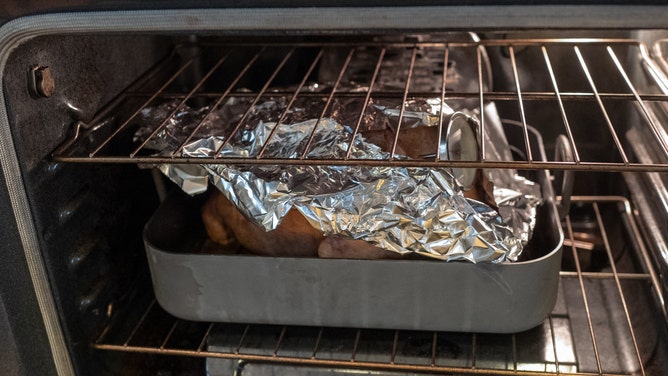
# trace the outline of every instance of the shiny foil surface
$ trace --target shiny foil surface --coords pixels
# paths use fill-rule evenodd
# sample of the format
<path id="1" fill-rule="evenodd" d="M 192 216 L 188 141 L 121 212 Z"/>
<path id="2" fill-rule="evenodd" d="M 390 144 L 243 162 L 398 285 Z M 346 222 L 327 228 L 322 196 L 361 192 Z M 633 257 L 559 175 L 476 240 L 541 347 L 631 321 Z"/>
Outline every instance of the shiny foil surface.
<path id="1" fill-rule="evenodd" d="M 203 192 L 211 181 L 250 220 L 268 231 L 276 228 L 290 209 L 295 208 L 315 227 L 327 235 L 335 234 L 366 241 L 381 248 L 403 254 L 413 253 L 445 261 L 463 260 L 473 263 L 515 261 L 530 237 L 535 221 L 535 211 L 541 200 L 539 187 L 510 170 L 493 170 L 485 171 L 494 183 L 494 196 L 499 208 L 499 213 L 484 203 L 465 198 L 449 169 L 353 166 L 285 166 L 212 164 L 196 165 L 163 164 L 158 168 L 190 195 Z M 270 99 L 254 106 L 243 127 L 226 143 L 223 135 L 229 134 L 230 127 L 248 108 L 248 100 L 233 98 L 207 116 L 195 136 L 182 148 L 178 147 L 208 111 L 208 107 L 193 109 L 183 105 L 147 145 L 163 154 L 176 151 L 187 157 L 211 157 L 217 154 L 227 158 L 257 156 L 264 147 L 263 158 L 299 158 L 312 134 L 313 140 L 305 156 L 320 159 L 341 159 L 349 152 L 352 159 L 389 159 L 389 154 L 357 134 L 352 145 L 353 129 L 329 117 L 319 119 L 309 107 L 293 105 L 278 127 L 275 120 L 286 110 L 285 98 Z M 404 102 L 403 127 L 438 126 L 439 111 L 449 114 L 454 111 L 438 99 L 421 99 Z M 485 106 L 487 160 L 502 160 L 512 158 L 493 104 Z M 365 110 L 364 129 L 380 129 L 398 121 L 398 108 L 372 100 Z M 176 101 L 145 109 L 142 115 L 146 124 L 156 124 L 177 107 Z M 346 102 L 332 105 L 338 119 L 346 118 L 346 107 L 359 111 L 359 106 Z M 135 135 L 137 141 L 144 140 L 156 126 L 143 125 Z M 394 158 L 407 158 L 396 154 Z"/>

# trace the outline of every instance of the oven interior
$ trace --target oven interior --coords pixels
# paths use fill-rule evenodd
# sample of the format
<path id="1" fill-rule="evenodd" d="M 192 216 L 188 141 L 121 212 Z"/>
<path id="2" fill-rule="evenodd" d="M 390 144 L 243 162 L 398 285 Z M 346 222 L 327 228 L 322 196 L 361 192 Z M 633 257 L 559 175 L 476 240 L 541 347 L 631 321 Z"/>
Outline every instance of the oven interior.
<path id="1" fill-rule="evenodd" d="M 615 31 L 512 32 L 408 34 L 351 36 L 345 35 L 63 35 L 36 37 L 15 49 L 2 75 L 12 133 L 43 258 L 74 368 L 79 374 L 270 374 L 279 373 L 328 374 L 355 372 L 381 374 L 407 373 L 500 374 L 657 374 L 668 368 L 664 267 L 648 214 L 662 210 L 652 183 L 668 170 L 665 131 L 666 84 L 662 73 L 661 40 L 652 51 L 636 40 L 636 33 Z M 137 117 L 150 106 L 168 102 L 194 107 L 217 106 L 236 97 L 255 104 L 277 97 L 295 101 L 294 106 L 319 105 L 325 116 L 335 116 L 331 104 L 380 98 L 399 104 L 411 98 L 441 97 L 482 112 L 493 101 L 500 118 L 539 130 L 549 157 L 543 162 L 520 142 L 514 162 L 477 161 L 469 164 L 437 160 L 410 161 L 395 159 L 372 162 L 378 165 L 463 166 L 481 168 L 513 168 L 523 171 L 550 170 L 558 195 L 564 170 L 572 172 L 575 181 L 570 209 L 562 221 L 565 237 L 557 303 L 547 320 L 534 329 L 514 334 L 461 333 L 192 322 L 171 317 L 155 302 L 142 237 L 143 228 L 162 200 L 179 189 L 155 171 L 161 163 L 195 163 L 172 150 L 171 155 L 157 155 L 133 140 Z M 55 85 L 52 93 L 29 87 L 36 67 L 47 67 Z M 554 158 L 557 136 L 563 134 L 575 153 L 571 161 Z M 260 157 L 226 162 L 283 165 L 306 163 L 304 159 L 268 159 Z M 359 83 L 360 91 L 337 91 L 336 82 Z M 458 80 L 448 73 L 453 66 L 475 80 Z M 331 85 L 322 91 L 299 90 L 314 83 Z M 363 109 L 358 117 L 340 120 L 354 126 L 363 118 Z M 366 162 L 349 158 L 335 163 L 353 165 Z M 252 113 L 238 114 L 240 128 Z M 638 145 L 647 147 L 647 156 L 638 156 Z M 470 61 L 456 60 L 461 55 L 471 56 Z"/>

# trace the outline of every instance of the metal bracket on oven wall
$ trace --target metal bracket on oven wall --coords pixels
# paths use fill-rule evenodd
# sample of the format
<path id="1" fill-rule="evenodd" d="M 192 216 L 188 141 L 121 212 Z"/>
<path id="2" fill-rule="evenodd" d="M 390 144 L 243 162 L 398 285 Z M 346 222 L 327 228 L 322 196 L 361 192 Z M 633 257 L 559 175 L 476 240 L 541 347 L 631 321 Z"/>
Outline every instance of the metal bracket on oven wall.
<path id="1" fill-rule="evenodd" d="M 79 138 L 82 132 L 82 129 L 87 129 L 88 127 L 84 122 L 78 121 L 73 125 L 71 133 L 68 138 L 68 141 L 59 146 L 55 151 L 55 153 L 61 153 L 66 150 L 79 140 Z"/>
<path id="2" fill-rule="evenodd" d="M 34 65 L 30 70 L 28 76 L 28 90 L 33 98 L 47 98 L 52 96 L 55 90 L 55 82 L 49 66 Z"/>

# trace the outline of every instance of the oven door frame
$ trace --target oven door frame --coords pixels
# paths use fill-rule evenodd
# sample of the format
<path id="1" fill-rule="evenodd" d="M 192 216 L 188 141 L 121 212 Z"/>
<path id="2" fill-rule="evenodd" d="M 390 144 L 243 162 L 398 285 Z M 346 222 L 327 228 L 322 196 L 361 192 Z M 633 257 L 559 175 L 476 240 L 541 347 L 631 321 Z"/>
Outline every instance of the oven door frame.
<path id="1" fill-rule="evenodd" d="M 54 9 L 49 6 L 22 9 L 18 1 L 11 1 L 0 13 L 0 22 L 5 22 L 0 29 L 0 72 L 4 72 L 10 54 L 19 45 L 35 37 L 47 35 L 117 32 L 134 33 L 161 33 L 168 32 L 199 33 L 224 33 L 230 31 L 264 35 L 277 31 L 299 34 L 305 32 L 328 34 L 359 32 L 373 33 L 391 30 L 415 31 L 448 30 L 486 29 L 551 28 L 559 29 L 572 28 L 668 28 L 668 6 L 642 5 L 533 5 L 486 5 L 454 5 L 410 7 L 299 7 L 300 3 L 292 3 L 296 7 L 272 8 L 248 8 L 129 10 L 95 11 L 97 4 L 90 4 L 71 13 L 48 13 Z M 0 215 L 6 224 L 0 234 L 3 256 L 0 296 L 0 327 L 7 327 L 7 336 L 0 344 L 6 348 L 17 373 L 72 375 L 76 372 L 61 327 L 54 296 L 51 290 L 25 188 L 10 128 L 5 93 L 0 91 L 0 181 Z M 15 16 L 29 14 L 36 11 L 47 13 L 11 19 Z M 124 2 L 118 7 L 137 8 L 132 2 Z"/>

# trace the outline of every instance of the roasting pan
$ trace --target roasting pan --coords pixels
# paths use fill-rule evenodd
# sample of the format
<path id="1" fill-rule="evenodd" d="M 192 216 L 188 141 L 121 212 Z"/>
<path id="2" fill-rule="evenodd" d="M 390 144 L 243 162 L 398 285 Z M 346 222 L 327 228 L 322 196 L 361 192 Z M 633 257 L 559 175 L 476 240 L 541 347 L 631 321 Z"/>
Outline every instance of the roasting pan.
<path id="1" fill-rule="evenodd" d="M 203 254 L 198 248 L 205 235 L 199 212 L 203 198 L 176 194 L 168 198 L 155 213 L 145 228 L 144 239 L 156 299 L 163 308 L 174 316 L 188 320 L 205 321 L 322 326 L 482 332 L 516 332 L 531 328 L 542 322 L 552 310 L 556 301 L 563 237 L 548 172 L 538 169 L 531 178 L 540 183 L 545 200 L 539 209 L 535 233 L 520 262 L 496 264 L 449 263 L 417 260 L 361 260 L 271 257 L 244 255 Z M 506 121 L 504 125 L 511 146 L 524 140 L 521 125 Z M 533 128 L 529 134 L 533 154 L 546 158 L 540 135 Z"/>

